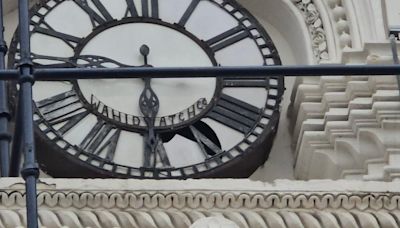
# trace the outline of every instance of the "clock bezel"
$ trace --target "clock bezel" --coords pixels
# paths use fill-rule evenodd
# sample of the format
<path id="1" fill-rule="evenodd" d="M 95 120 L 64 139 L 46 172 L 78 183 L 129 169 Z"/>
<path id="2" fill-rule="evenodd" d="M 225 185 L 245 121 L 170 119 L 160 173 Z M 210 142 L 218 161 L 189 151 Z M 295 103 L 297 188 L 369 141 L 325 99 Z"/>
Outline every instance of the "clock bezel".
<path id="1" fill-rule="evenodd" d="M 276 127 L 279 122 L 279 106 L 284 88 L 284 80 L 279 77 L 268 77 L 277 81 L 277 86 L 278 94 L 272 99 L 276 101 L 274 107 L 270 107 L 273 112 L 270 117 L 269 121 L 262 132 L 254 142 L 249 142 L 248 147 L 238 155 L 230 157 L 227 161 L 214 167 L 201 172 L 189 174 L 182 172 L 183 175 L 171 177 L 176 179 L 197 178 L 205 176 L 210 177 L 247 177 L 258 168 L 258 166 L 263 164 L 267 158 L 269 154 L 273 139 L 276 133 Z M 38 159 L 48 159 L 53 156 L 50 160 L 55 162 L 60 161 L 60 163 L 52 165 L 55 170 L 62 167 L 60 164 L 66 165 L 65 158 L 70 162 L 67 164 L 71 166 L 70 173 L 65 176 L 64 170 L 59 171 L 57 176 L 61 177 L 83 177 L 82 172 L 92 173 L 88 177 L 100 177 L 137 178 L 141 179 L 148 178 L 160 179 L 171 178 L 170 176 L 165 177 L 158 175 L 148 176 L 144 175 L 145 171 L 153 172 L 154 168 L 136 168 L 113 164 L 117 166 L 128 168 L 128 170 L 137 169 L 142 175 L 136 176 L 128 174 L 123 174 L 115 172 L 116 168 L 109 170 L 102 169 L 91 164 L 86 161 L 81 160 L 64 151 L 54 142 L 40 129 L 39 124 L 34 127 L 36 127 L 36 138 L 38 142 L 38 151 L 45 150 L 51 148 L 56 153 L 51 153 L 46 156 L 45 153 L 38 153 Z M 268 42 L 264 45 L 271 50 L 270 58 L 274 59 L 274 65 L 280 65 L 281 63 L 277 50 L 271 39 L 265 30 L 254 17 L 245 9 L 235 2 L 230 0 L 224 0 L 221 4 L 211 0 L 206 0 L 215 4 L 240 21 L 234 13 L 240 11 L 257 29 L 263 39 Z M 211 160 L 224 155 L 232 151 L 232 149 L 215 156 L 211 159 L 207 159 L 203 162 L 182 167 L 176 168 L 178 170 L 182 170 L 186 168 L 192 168 Z M 229 4 L 235 6 L 234 11 L 229 11 L 225 6 Z M 18 36 L 14 36 L 12 45 L 15 49 L 17 45 L 16 41 Z M 248 139 L 245 136 L 234 148 L 242 144 Z M 252 167 L 240 167 L 239 165 L 245 163 L 252 164 Z M 13 65 L 14 59 L 9 54 L 9 64 Z M 253 39 L 256 43 L 261 54 L 263 55 L 261 48 L 254 37 Z M 208 105 L 210 111 L 214 106 L 216 102 L 213 98 L 213 105 Z M 42 0 L 41 3 L 45 5 L 48 0 Z M 265 57 L 264 59 L 264 65 L 268 65 Z M 273 96 L 268 93 L 267 100 Z M 254 124 L 253 130 L 260 122 Z M 204 116 L 197 115 L 199 120 Z M 59 3 L 62 0 L 52 0 Z M 72 172 L 78 171 L 76 176 Z M 176 26 L 184 29 L 184 27 L 177 25 Z M 259 151 L 261 147 L 265 151 Z M 43 170 L 47 169 L 42 165 Z M 160 19 L 151 19 L 155 21 Z M 31 11 L 35 11 L 34 7 Z M 157 168 L 159 171 L 163 169 Z M 222 87 L 219 91 L 221 93 Z"/>

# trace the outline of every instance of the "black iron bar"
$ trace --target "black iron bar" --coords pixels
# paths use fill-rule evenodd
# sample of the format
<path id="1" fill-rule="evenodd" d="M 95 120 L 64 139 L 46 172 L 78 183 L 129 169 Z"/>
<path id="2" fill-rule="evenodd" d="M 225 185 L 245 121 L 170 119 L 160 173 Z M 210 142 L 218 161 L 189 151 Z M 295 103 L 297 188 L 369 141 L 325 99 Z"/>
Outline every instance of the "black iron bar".
<path id="1" fill-rule="evenodd" d="M 8 106 L 8 101 L 6 83 L 5 81 L 0 81 L 0 165 L 1 177 L 8 177 L 9 175 L 10 147 L 11 136 L 9 132 L 9 121 L 11 117 Z M 3 2 L 4 1 L 0 0 L 0 30 L 1 28 L 0 35 L 0 70 L 5 70 L 5 56 L 7 53 L 7 47 L 6 43 L 4 39 L 4 34 L 3 11 Z"/>
<path id="2" fill-rule="evenodd" d="M 183 68 L 179 67 L 146 68 L 148 67 L 116 68 L 63 68 L 37 69 L 33 72 L 35 80 L 40 81 L 90 79 L 123 78 L 143 78 L 143 76 L 155 78 L 179 78 L 202 77 L 236 77 L 273 76 L 320 76 L 357 75 L 395 75 L 400 74 L 400 65 L 316 65 L 312 66 L 306 65 L 300 65 L 298 66 L 272 66 L 250 67 L 205 67 L 195 68 L 187 67 Z M 0 80 L 16 80 L 18 72 L 14 70 L 8 70 L 4 71 L 0 71 Z"/>
<path id="3" fill-rule="evenodd" d="M 38 228 L 37 188 L 36 184 L 39 173 L 38 166 L 36 162 L 34 141 L 33 118 L 32 95 L 32 86 L 34 82 L 33 71 L 33 65 L 31 61 L 30 45 L 29 14 L 29 4 L 28 0 L 19 0 L 19 26 L 20 48 L 20 54 L 21 56 L 19 68 L 19 101 L 20 99 L 18 110 L 21 122 L 19 132 L 21 134 L 20 139 L 21 145 L 20 149 L 23 151 L 24 157 L 24 161 L 21 173 L 22 177 L 25 179 L 26 191 L 27 224 L 29 228 Z"/>
<path id="4" fill-rule="evenodd" d="M 22 119 L 21 112 L 17 110 L 21 107 L 22 107 L 22 99 L 18 99 L 17 109 L 15 112 L 16 114 L 15 121 L 14 134 L 11 153 L 10 169 L 9 174 L 12 177 L 18 177 L 20 173 L 21 164 L 22 156 L 22 152 L 21 147 L 22 137 L 21 133 L 22 129 Z"/>
<path id="5" fill-rule="evenodd" d="M 321 66 L 276 66 L 254 67 L 214 67 L 192 68 L 149 68 L 145 67 L 139 68 L 104 68 L 98 69 L 79 68 L 39 69 L 35 70 L 34 75 L 36 80 L 61 80 L 90 79 L 113 78 L 143 78 L 143 76 L 155 78 L 168 78 L 205 77 L 220 77 L 267 76 L 281 76 L 285 75 L 296 76 L 310 76 L 333 75 L 391 75 L 400 74 L 400 66 L 393 65 L 387 66 L 363 65 L 325 65 Z"/>

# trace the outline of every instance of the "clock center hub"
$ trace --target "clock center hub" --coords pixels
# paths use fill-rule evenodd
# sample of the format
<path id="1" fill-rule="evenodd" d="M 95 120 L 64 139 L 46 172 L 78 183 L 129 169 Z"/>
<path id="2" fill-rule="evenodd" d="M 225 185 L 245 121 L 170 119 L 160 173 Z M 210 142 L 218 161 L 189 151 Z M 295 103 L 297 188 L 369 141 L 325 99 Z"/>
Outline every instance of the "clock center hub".
<path id="1" fill-rule="evenodd" d="M 104 28 L 99 31 L 94 31 L 79 48 L 78 55 L 92 55 L 103 56 L 129 66 L 141 67 L 148 64 L 154 67 L 207 67 L 216 65 L 214 58 L 200 40 L 184 30 L 180 31 L 168 24 L 163 22 L 154 23 L 146 22 L 125 22 Z M 169 116 L 176 116 L 176 120 L 169 123 L 160 123 L 167 125 L 175 124 L 194 117 L 192 108 L 197 109 L 201 103 L 200 110 L 195 111 L 197 116 L 210 103 L 216 91 L 217 80 L 213 78 L 175 78 L 161 79 L 153 78 L 150 86 L 159 99 L 159 108 L 156 118 L 166 118 L 160 121 L 168 122 Z M 106 79 L 102 80 L 78 80 L 78 86 L 85 100 L 95 106 L 103 105 L 107 106 L 107 112 L 118 112 L 133 116 L 130 122 L 134 123 L 136 118 L 141 118 L 143 114 L 140 109 L 139 98 L 145 86 L 145 81 L 141 79 Z M 145 57 L 142 53 L 145 45 L 151 50 Z M 148 77 L 143 74 L 143 78 Z"/>

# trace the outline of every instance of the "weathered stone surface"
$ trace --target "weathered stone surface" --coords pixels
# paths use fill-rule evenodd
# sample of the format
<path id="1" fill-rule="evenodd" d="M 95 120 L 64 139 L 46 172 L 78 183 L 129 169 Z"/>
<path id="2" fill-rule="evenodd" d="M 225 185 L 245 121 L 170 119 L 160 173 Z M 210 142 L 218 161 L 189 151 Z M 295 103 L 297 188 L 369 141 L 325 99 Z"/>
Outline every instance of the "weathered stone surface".
<path id="1" fill-rule="evenodd" d="M 303 130 L 301 134 L 301 142 L 296 149 L 297 161 L 295 170 L 297 177 L 302 179 L 325 178 L 335 179 L 342 178 L 355 178 L 367 180 L 392 180 L 396 175 L 395 173 L 399 164 L 395 164 L 395 154 L 400 145 L 398 139 L 397 135 L 399 128 L 400 102 L 382 102 L 378 101 L 373 103 L 371 109 L 356 109 L 340 108 L 332 109 L 326 113 L 324 119 L 315 119 L 307 121 L 303 123 Z M 386 167 L 390 163 L 391 168 Z M 367 104 L 364 99 L 363 104 Z"/>
<path id="2" fill-rule="evenodd" d="M 376 224 L 385 224 L 385 227 L 397 227 L 400 214 L 399 194 L 400 190 L 398 183 L 347 181 L 311 181 L 307 182 L 279 181 L 270 184 L 245 180 L 209 180 L 163 181 L 110 180 L 54 179 L 42 179 L 39 185 L 38 202 L 40 207 L 39 216 L 41 227 L 108 227 L 169 227 L 174 228 L 189 227 L 200 219 L 211 217 L 225 218 L 233 222 L 239 227 L 360 227 L 358 223 L 362 220 L 362 227 L 380 227 Z M 23 181 L 19 179 L 6 178 L 0 184 L 0 227 L 26 227 L 25 217 Z M 204 225 L 209 223 L 198 222 Z"/>

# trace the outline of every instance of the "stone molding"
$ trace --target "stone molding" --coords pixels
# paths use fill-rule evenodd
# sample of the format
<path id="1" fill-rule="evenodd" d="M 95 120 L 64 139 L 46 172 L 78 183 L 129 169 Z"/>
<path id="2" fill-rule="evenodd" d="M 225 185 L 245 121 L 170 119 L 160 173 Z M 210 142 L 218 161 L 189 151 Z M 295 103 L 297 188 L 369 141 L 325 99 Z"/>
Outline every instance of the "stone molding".
<path id="1" fill-rule="evenodd" d="M 400 209 L 400 194 L 368 193 L 300 193 L 247 193 L 214 192 L 206 193 L 180 192 L 159 192 L 149 193 L 141 192 L 137 193 L 133 192 L 125 192 L 121 193 L 113 192 L 52 192 L 46 191 L 38 193 L 38 206 L 48 208 L 105 209 L 179 209 L 248 209 L 268 209 L 272 208 L 277 209 L 325 209 L 366 210 L 370 209 L 375 210 L 395 210 Z M 12 193 L 0 192 L 0 204 L 2 208 L 24 207 L 25 203 L 25 197 L 23 192 L 10 192 Z"/>
<path id="2" fill-rule="evenodd" d="M 329 227 L 336 228 L 380 227 L 395 228 L 400 226 L 400 213 L 397 211 L 393 212 L 385 211 L 370 211 L 366 212 L 356 211 L 299 211 L 285 210 L 275 211 L 271 210 L 263 211 L 220 211 L 216 210 L 210 211 L 166 211 L 158 210 L 148 211 L 138 210 L 115 211 L 95 210 L 91 211 L 53 210 L 39 210 L 39 221 L 40 227 L 44 228 L 48 227 L 77 228 L 89 227 L 94 228 L 117 228 L 121 227 L 144 228 L 187 228 L 197 221 L 209 217 L 219 217 L 234 222 L 238 227 L 245 228 L 263 227 L 286 228 L 304 227 L 311 228 Z M 0 210 L 0 227 L 11 228 L 20 227 L 26 227 L 26 222 L 22 219 L 25 213 L 25 210 Z M 209 226 L 196 226 L 196 228 L 203 227 L 211 227 Z"/>
<path id="3" fill-rule="evenodd" d="M 302 0 L 292 0 L 293 4 L 299 9 L 303 16 L 311 37 L 314 56 L 317 61 L 327 60 L 329 59 L 328 48 L 326 33 L 324 29 L 323 22 L 320 16 L 320 14 L 317 8 L 312 1 Z"/>
<path id="4" fill-rule="evenodd" d="M 341 0 L 329 0 L 322 3 L 327 5 L 328 13 L 332 17 L 324 21 L 321 16 L 320 9 L 317 5 L 315 0 L 291 0 L 296 7 L 302 12 L 311 37 L 314 56 L 318 62 L 329 61 L 329 52 L 334 50 L 328 50 L 329 43 L 327 39 L 328 33 L 326 30 L 325 26 L 333 26 L 333 30 L 338 40 L 338 49 L 340 50 L 352 48 L 352 38 L 350 24 L 346 10 Z"/>
<path id="5" fill-rule="evenodd" d="M 97 227 L 150 227 L 154 228 L 161 227 L 172 228 L 188 227 L 200 219 L 208 217 L 221 217 L 234 222 L 240 227 L 338 227 L 400 227 L 400 187 L 399 183 L 344 181 L 310 181 L 306 182 L 283 180 L 272 183 L 255 182 L 247 180 L 203 180 L 169 181 L 112 180 L 54 179 L 41 179 L 38 187 L 39 219 L 41 227 L 60 227 L 64 228 Z M 26 227 L 24 188 L 23 181 L 18 178 L 3 178 L 0 187 L 0 228 Z"/>
<path id="6" fill-rule="evenodd" d="M 282 180 L 271 183 L 255 182 L 248 180 L 221 180 L 154 181 L 97 179 L 93 180 L 71 179 L 41 179 L 38 186 L 39 220 L 41 227 L 53 227 L 72 228 L 89 227 L 93 228 L 126 227 L 176 228 L 189 227 L 199 219 L 210 217 L 221 217 L 234 222 L 240 227 L 283 227 L 400 227 L 400 187 L 398 183 L 346 181 L 296 181 Z M 0 185 L 0 228 L 26 227 L 25 216 L 25 201 L 23 180 L 18 178 L 3 178 Z"/>
<path id="7" fill-rule="evenodd" d="M 329 181 L 297 181 L 283 180 L 272 183 L 257 182 L 244 179 L 189 180 L 183 181 L 174 180 L 166 181 L 95 179 L 41 179 L 38 188 L 38 204 L 43 208 L 109 209 L 125 209 L 129 208 L 138 209 L 212 209 L 267 209 L 271 208 L 280 209 L 320 209 L 393 210 L 400 209 L 400 185 L 396 182 Z M 22 179 L 17 178 L 2 178 L 0 185 L 0 209 L 10 209 L 24 207 L 25 203 L 24 187 Z"/>

